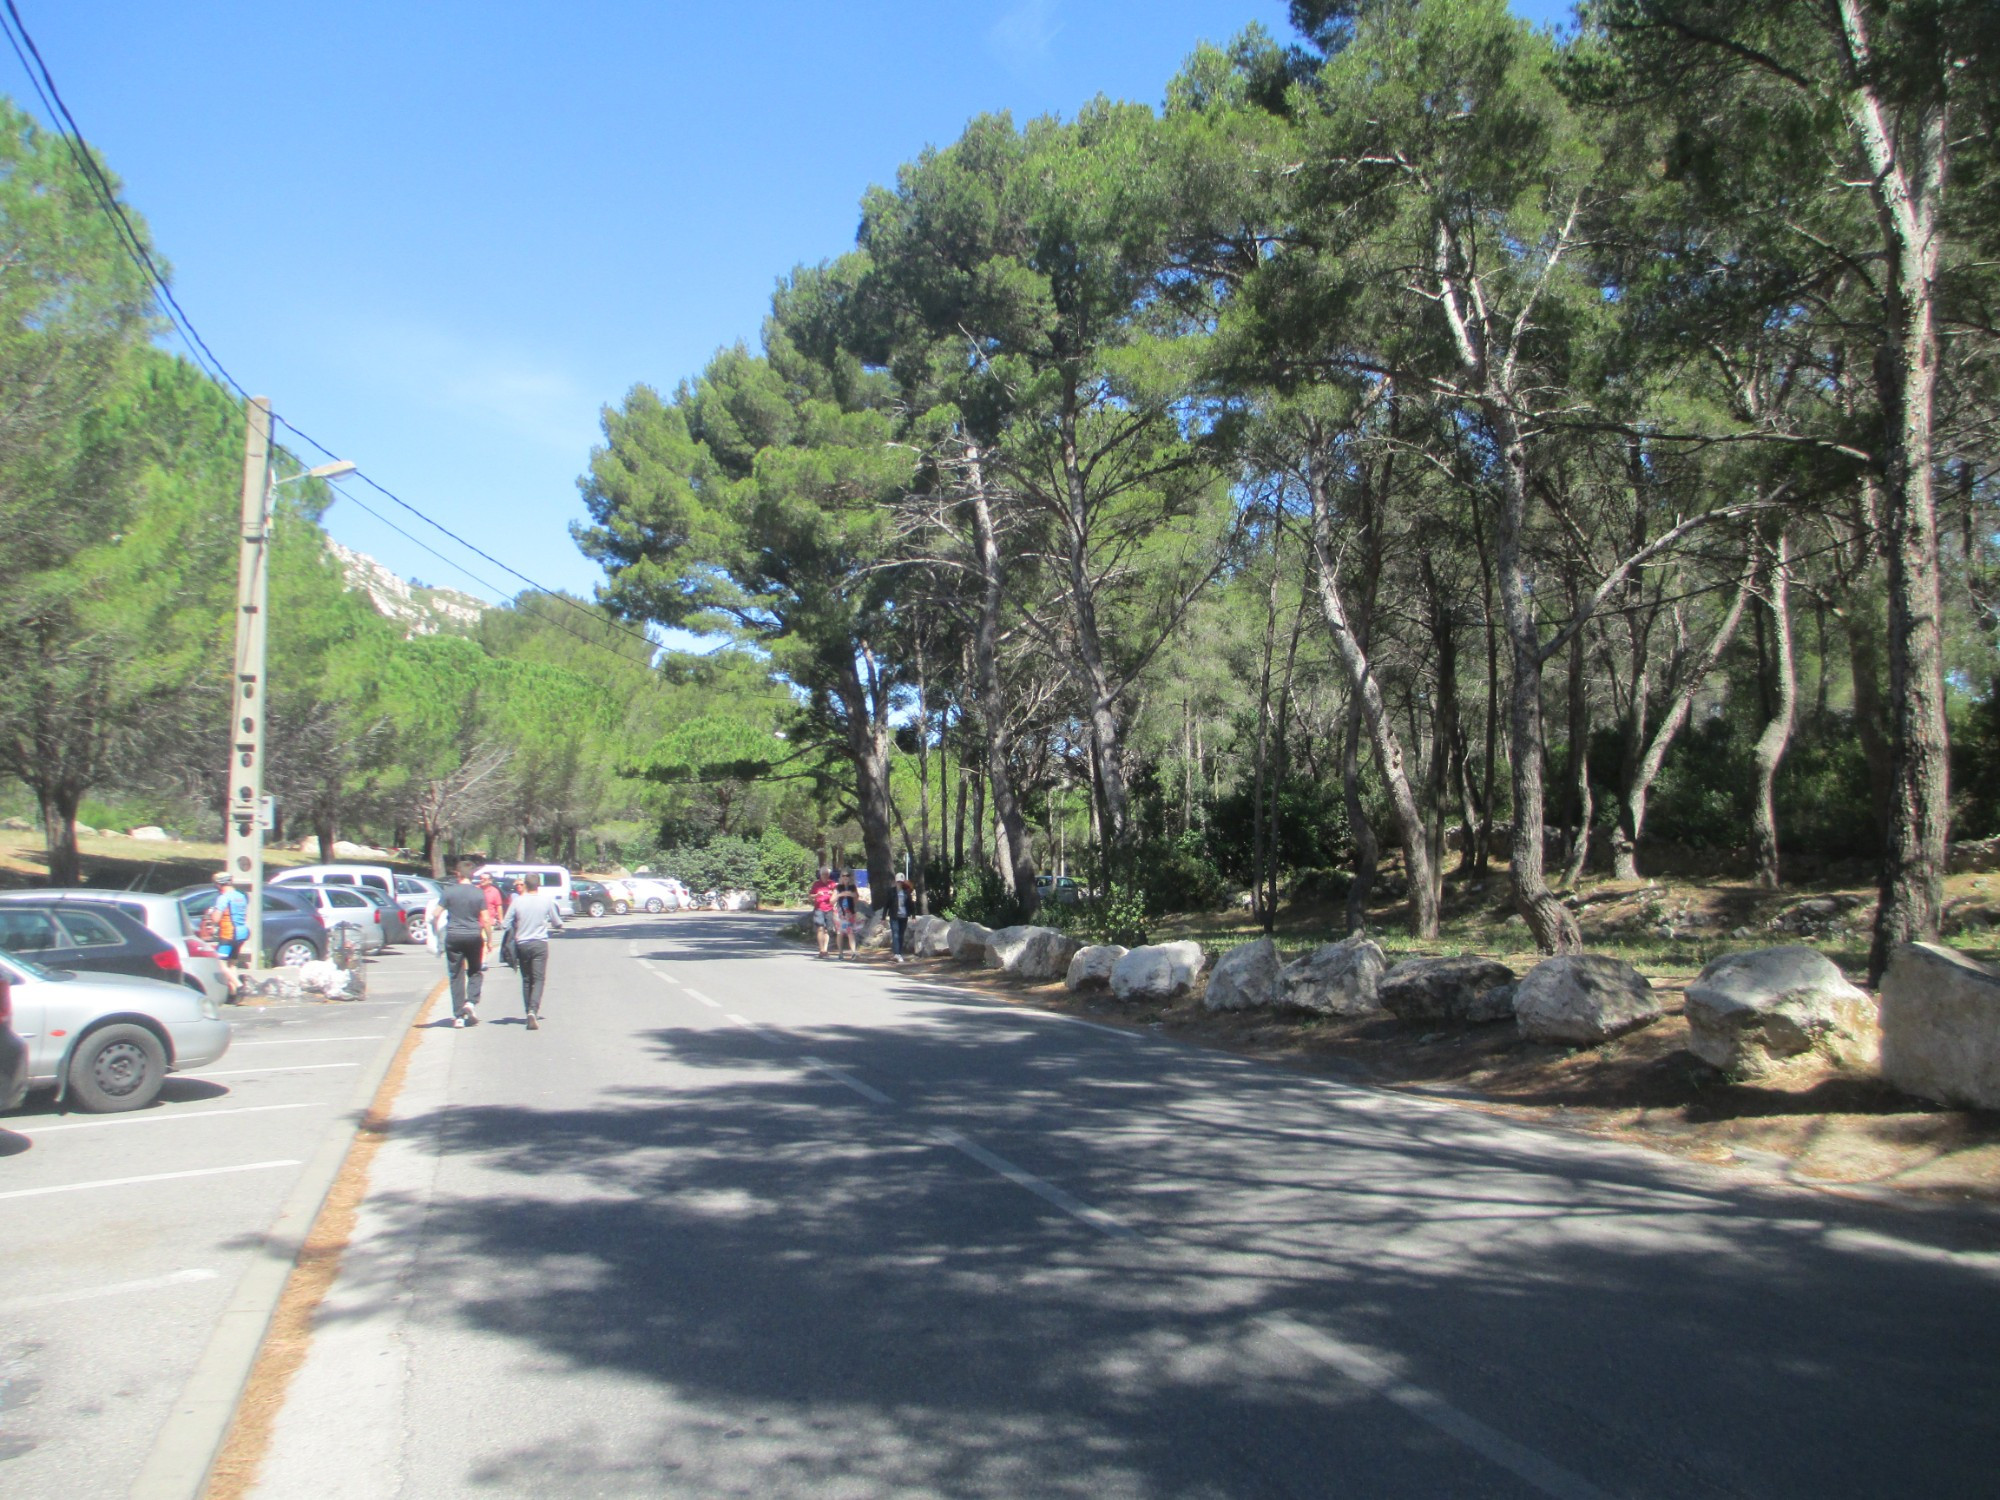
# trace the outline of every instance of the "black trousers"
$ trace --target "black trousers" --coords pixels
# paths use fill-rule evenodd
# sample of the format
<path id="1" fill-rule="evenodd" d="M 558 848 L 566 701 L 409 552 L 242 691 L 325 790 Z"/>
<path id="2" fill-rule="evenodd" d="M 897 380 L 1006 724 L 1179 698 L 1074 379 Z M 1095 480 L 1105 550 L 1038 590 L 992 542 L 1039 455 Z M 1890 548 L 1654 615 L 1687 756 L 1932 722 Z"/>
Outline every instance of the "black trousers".
<path id="1" fill-rule="evenodd" d="M 892 930 L 893 953 L 900 958 L 905 952 L 908 917 L 892 915 L 890 919 Z"/>
<path id="2" fill-rule="evenodd" d="M 521 982 L 524 1009 L 527 1014 L 537 1015 L 541 1006 L 548 961 L 548 944 L 543 939 L 516 943 L 516 960 Z"/>
<path id="3" fill-rule="evenodd" d="M 447 937 L 445 947 L 451 997 L 454 1013 L 462 1013 L 479 1002 L 483 988 L 483 968 L 484 946 L 483 938 L 476 934 L 470 939 Z"/>

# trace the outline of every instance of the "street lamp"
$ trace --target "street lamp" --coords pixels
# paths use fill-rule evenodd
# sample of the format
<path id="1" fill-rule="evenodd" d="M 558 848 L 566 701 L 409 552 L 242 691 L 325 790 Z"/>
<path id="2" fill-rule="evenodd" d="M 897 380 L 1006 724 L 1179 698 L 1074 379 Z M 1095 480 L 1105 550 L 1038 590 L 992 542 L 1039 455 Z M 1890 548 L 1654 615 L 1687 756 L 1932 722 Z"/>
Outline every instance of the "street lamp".
<path id="1" fill-rule="evenodd" d="M 246 442 L 242 494 L 231 747 L 225 827 L 227 866 L 232 882 L 248 882 L 249 951 L 254 965 L 263 957 L 264 817 L 263 779 L 266 720 L 266 653 L 268 622 L 268 543 L 273 504 L 278 485 L 308 479 L 337 479 L 355 472 L 357 465 L 345 459 L 327 463 L 285 480 L 276 478 L 271 462 L 269 399 L 251 396 L 246 404 Z"/>

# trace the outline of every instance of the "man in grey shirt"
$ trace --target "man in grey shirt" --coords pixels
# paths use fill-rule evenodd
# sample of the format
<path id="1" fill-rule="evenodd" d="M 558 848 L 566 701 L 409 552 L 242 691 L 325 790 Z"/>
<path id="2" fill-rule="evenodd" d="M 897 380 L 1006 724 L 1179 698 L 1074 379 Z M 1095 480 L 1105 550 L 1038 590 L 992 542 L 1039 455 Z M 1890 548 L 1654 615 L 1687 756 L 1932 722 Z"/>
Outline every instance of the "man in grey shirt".
<path id="1" fill-rule="evenodd" d="M 503 932 L 511 932 L 521 981 L 527 1029 L 537 1030 L 547 967 L 549 934 L 563 929 L 557 897 L 541 890 L 539 875 L 530 873 L 525 875 L 503 921 Z"/>

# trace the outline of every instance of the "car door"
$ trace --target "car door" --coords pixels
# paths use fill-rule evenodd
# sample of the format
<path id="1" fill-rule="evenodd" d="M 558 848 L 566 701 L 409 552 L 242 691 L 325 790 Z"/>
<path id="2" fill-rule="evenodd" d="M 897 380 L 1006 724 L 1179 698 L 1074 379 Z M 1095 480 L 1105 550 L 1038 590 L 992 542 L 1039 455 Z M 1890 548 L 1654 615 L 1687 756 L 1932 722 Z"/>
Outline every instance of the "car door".
<path id="1" fill-rule="evenodd" d="M 69 958 L 60 966 L 83 972 L 118 973 L 149 979 L 160 979 L 179 984 L 181 976 L 177 948 L 171 971 L 154 961 L 153 953 L 136 943 L 106 912 L 81 905 L 64 905 L 52 914 L 68 940 Z M 153 939 L 159 947 L 173 947 L 165 939 Z"/>

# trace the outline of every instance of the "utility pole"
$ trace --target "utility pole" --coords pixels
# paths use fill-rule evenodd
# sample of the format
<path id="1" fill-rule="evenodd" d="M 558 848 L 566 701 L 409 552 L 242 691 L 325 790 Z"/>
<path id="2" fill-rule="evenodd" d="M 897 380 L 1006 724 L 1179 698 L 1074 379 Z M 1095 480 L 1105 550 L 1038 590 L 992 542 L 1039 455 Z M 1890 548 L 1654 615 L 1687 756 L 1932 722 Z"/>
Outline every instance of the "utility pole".
<path id="1" fill-rule="evenodd" d="M 269 538 L 271 502 L 270 403 L 267 397 L 250 397 L 246 404 L 246 437 L 242 489 L 238 588 L 226 826 L 227 867 L 233 881 L 248 881 L 249 952 L 252 966 L 263 963 L 264 834 L 261 822 L 264 765 Z"/>

